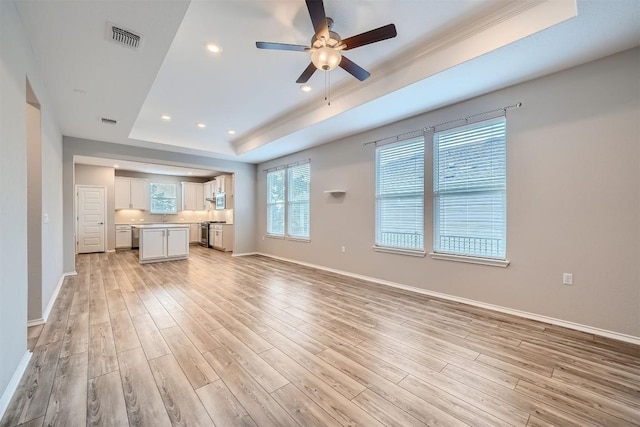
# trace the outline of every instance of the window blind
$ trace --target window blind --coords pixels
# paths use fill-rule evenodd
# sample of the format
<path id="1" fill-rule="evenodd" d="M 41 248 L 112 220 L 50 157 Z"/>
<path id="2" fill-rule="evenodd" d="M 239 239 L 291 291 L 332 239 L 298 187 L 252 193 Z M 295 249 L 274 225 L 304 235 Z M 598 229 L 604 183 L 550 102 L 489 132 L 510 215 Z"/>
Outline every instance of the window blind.
<path id="1" fill-rule="evenodd" d="M 267 172 L 267 234 L 274 235 L 284 236 L 285 214 L 285 169 L 280 169 Z"/>
<path id="2" fill-rule="evenodd" d="M 440 132 L 434 133 L 434 252 L 503 259 L 506 257 L 506 122 L 504 117 L 493 119 Z"/>
<path id="3" fill-rule="evenodd" d="M 287 212 L 288 218 L 288 236 L 298 238 L 310 238 L 310 203 L 310 163 L 287 167 L 288 181 L 288 208 Z"/>
<path id="4" fill-rule="evenodd" d="M 376 246 L 383 247 L 424 251 L 424 138 L 420 137 L 396 143 L 381 146 L 376 149 Z"/>

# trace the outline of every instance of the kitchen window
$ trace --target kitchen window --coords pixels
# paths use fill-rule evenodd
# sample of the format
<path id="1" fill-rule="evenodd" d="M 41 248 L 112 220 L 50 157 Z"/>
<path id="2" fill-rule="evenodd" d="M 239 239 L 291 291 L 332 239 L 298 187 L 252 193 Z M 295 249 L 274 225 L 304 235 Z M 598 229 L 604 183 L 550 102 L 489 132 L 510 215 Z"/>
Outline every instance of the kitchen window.
<path id="1" fill-rule="evenodd" d="M 375 164 L 376 170 L 376 196 L 375 245 L 374 249 L 383 251 L 402 252 L 409 254 L 424 255 L 424 137 L 420 137 L 384 145 L 377 147 Z"/>
<path id="2" fill-rule="evenodd" d="M 266 171 L 267 173 L 267 235 L 277 237 L 283 237 L 306 240 L 310 239 L 310 163 L 306 161 Z"/>
<path id="3" fill-rule="evenodd" d="M 434 255 L 443 254 L 504 260 L 506 256 L 506 121 L 504 116 L 435 133 L 433 140 L 434 173 L 433 177 L 434 227 Z"/>
<path id="4" fill-rule="evenodd" d="M 150 195 L 150 213 L 155 214 L 177 214 L 177 185 L 174 183 L 170 184 L 166 183 L 150 183 L 149 187 Z"/>

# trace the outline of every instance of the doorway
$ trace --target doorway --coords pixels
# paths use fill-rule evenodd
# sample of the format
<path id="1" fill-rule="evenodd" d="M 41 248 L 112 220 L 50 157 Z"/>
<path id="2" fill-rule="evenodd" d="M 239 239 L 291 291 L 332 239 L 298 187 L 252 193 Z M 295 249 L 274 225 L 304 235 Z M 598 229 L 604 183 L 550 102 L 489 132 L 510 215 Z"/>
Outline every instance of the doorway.
<path id="1" fill-rule="evenodd" d="M 76 202 L 77 210 L 77 253 L 84 253 L 105 252 L 105 228 L 106 206 L 106 188 L 101 186 L 76 185 L 77 204 Z"/>

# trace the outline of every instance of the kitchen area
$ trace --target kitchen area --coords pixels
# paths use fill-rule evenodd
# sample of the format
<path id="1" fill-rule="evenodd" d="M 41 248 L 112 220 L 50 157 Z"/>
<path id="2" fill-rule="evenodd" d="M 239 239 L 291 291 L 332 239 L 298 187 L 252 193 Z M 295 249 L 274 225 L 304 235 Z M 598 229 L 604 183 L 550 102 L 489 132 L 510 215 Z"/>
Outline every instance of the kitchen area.
<path id="1" fill-rule="evenodd" d="M 108 166 L 76 164 L 76 184 L 102 185 L 106 188 L 105 229 L 105 251 L 138 250 L 140 262 L 144 263 L 183 259 L 188 258 L 190 245 L 197 245 L 224 252 L 232 252 L 234 240 L 234 174 L 155 165 L 139 165 L 133 164 Z"/>

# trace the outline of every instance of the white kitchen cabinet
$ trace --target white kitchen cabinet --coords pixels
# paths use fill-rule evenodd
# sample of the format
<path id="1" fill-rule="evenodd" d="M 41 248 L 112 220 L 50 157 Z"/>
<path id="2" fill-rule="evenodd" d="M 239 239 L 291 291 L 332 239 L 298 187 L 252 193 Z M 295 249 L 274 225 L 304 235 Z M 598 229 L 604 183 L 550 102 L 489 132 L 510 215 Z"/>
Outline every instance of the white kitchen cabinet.
<path id="1" fill-rule="evenodd" d="M 132 233 L 131 226 L 122 225 L 118 225 L 116 228 L 116 246 L 115 244 L 116 249 L 128 248 L 132 248 Z"/>
<path id="2" fill-rule="evenodd" d="M 190 237 L 189 239 L 190 243 L 199 243 L 200 241 L 200 225 L 196 223 L 197 224 L 190 224 L 189 233 Z"/>
<path id="3" fill-rule="evenodd" d="M 221 175 L 214 178 L 214 192 L 215 194 L 224 193 L 226 192 L 226 178 L 228 178 L 224 175 Z"/>
<path id="4" fill-rule="evenodd" d="M 167 229 L 167 258 L 187 257 L 189 252 L 189 228 L 178 228 L 176 229 Z"/>
<path id="5" fill-rule="evenodd" d="M 204 189 L 201 183 L 187 182 L 181 182 L 182 190 L 182 210 L 193 210 L 200 211 L 204 210 Z"/>
<path id="6" fill-rule="evenodd" d="M 152 227 L 149 228 L 145 227 L 140 227 L 140 242 L 139 259 L 140 263 L 144 263 L 164 261 L 188 258 L 189 250 L 189 227 Z"/>
<path id="7" fill-rule="evenodd" d="M 212 209 L 211 202 L 205 199 L 212 199 L 214 196 L 214 184 L 213 180 L 202 184 L 203 188 L 203 200 L 204 210 L 210 210 Z"/>
<path id="8" fill-rule="evenodd" d="M 115 180 L 114 192 L 115 200 L 115 210 L 127 209 L 148 210 L 148 189 L 146 181 L 139 179 L 120 177 L 116 177 Z"/>
<path id="9" fill-rule="evenodd" d="M 231 224 L 210 224 L 210 235 L 214 236 L 211 239 L 213 248 L 227 252 L 233 251 L 234 231 L 234 226 Z"/>

